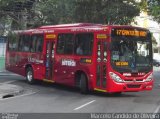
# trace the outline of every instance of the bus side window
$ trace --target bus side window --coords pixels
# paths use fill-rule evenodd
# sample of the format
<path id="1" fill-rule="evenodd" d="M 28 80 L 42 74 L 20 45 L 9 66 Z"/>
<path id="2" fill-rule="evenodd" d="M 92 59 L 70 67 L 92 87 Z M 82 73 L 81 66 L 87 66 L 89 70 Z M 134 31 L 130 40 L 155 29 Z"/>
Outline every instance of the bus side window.
<path id="1" fill-rule="evenodd" d="M 24 52 L 29 52 L 29 51 L 30 43 L 29 45 L 30 40 L 30 36 L 28 35 L 20 35 L 19 44 L 19 46 L 18 50 Z"/>
<path id="2" fill-rule="evenodd" d="M 71 34 L 59 34 L 58 37 L 57 49 L 57 53 L 62 54 L 69 54 L 67 55 L 72 54 L 73 54 L 73 49 L 74 45 L 73 47 L 74 43 L 73 36 L 75 35 Z"/>
<path id="3" fill-rule="evenodd" d="M 21 51 L 23 51 L 23 35 L 20 35 L 19 40 L 19 46 L 18 50 Z"/>
<path id="4" fill-rule="evenodd" d="M 73 34 L 67 34 L 65 38 L 66 38 L 65 43 L 66 41 L 65 46 L 65 54 L 73 54 L 74 49 L 74 45 Z"/>
<path id="5" fill-rule="evenodd" d="M 31 40 L 30 49 L 31 52 L 35 52 L 36 51 L 35 47 L 36 49 L 36 38 L 37 40 L 36 36 L 31 36 Z"/>
<path id="6" fill-rule="evenodd" d="M 43 48 L 43 39 L 44 39 L 42 34 L 36 34 L 31 36 L 30 47 L 30 52 L 42 52 Z"/>
<path id="7" fill-rule="evenodd" d="M 80 34 L 76 34 L 75 41 L 76 44 L 75 45 L 76 49 L 75 47 L 75 53 L 78 55 L 83 55 L 88 56 L 92 54 L 93 44 L 93 34 L 91 33 L 78 33 Z"/>
<path id="8" fill-rule="evenodd" d="M 29 51 L 30 43 L 29 45 L 30 40 L 30 36 L 28 35 L 24 35 L 23 44 L 23 51 L 25 52 L 29 52 Z"/>
<path id="9" fill-rule="evenodd" d="M 43 49 L 42 45 L 43 47 L 43 35 L 37 35 L 37 39 L 36 48 L 36 52 L 42 52 L 42 47 Z"/>
<path id="10" fill-rule="evenodd" d="M 60 54 L 64 54 L 65 40 L 63 37 L 63 35 L 59 35 L 58 37 L 57 48 L 57 53 Z"/>
<path id="11" fill-rule="evenodd" d="M 8 43 L 8 49 L 11 51 L 16 51 L 18 48 L 18 42 L 19 38 L 18 34 L 12 33 L 11 32 L 8 36 L 8 41 L 9 45 Z"/>

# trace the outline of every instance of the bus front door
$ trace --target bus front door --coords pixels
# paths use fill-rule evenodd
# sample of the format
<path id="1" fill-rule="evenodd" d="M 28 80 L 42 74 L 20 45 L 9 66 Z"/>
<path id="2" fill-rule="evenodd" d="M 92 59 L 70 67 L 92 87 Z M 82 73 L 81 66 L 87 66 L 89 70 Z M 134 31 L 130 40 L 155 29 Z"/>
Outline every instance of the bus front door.
<path id="1" fill-rule="evenodd" d="M 55 45 L 54 41 L 46 41 L 46 55 L 45 70 L 45 79 L 48 80 L 53 81 L 54 83 L 53 77 L 54 63 L 54 45 Z"/>
<path id="2" fill-rule="evenodd" d="M 96 61 L 97 59 L 96 63 L 97 61 L 96 70 L 96 89 L 99 90 L 104 91 L 105 93 L 106 89 L 106 82 L 107 78 L 106 80 L 107 76 L 106 78 L 107 66 L 106 68 L 107 60 L 107 43 L 106 39 L 101 39 L 97 41 L 97 54 Z"/>

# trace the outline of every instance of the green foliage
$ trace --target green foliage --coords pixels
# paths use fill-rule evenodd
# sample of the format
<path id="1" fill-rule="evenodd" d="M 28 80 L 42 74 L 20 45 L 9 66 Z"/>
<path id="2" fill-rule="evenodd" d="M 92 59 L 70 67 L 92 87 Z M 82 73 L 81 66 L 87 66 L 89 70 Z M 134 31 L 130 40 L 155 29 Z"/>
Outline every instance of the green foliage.
<path id="1" fill-rule="evenodd" d="M 154 20 L 155 20 L 160 23 L 160 0 L 149 0 L 148 3 L 149 14 L 153 16 Z"/>
<path id="2" fill-rule="evenodd" d="M 139 4 L 137 5 L 140 7 L 141 11 L 145 11 L 146 12 L 148 7 L 147 0 L 141 0 Z"/>
<path id="3" fill-rule="evenodd" d="M 75 3 L 76 8 L 75 11 L 74 17 L 73 17 L 76 22 L 82 22 L 80 21 L 87 22 L 99 23 L 116 24 L 130 24 L 133 19 L 133 17 L 137 16 L 139 13 L 139 9 L 134 6 L 130 3 L 134 3 L 132 1 L 124 3 L 123 0 L 86 0 L 84 1 L 79 1 Z"/>
<path id="4" fill-rule="evenodd" d="M 88 22 L 97 23 L 118 24 L 130 24 L 135 16 L 139 15 L 140 9 L 139 11 L 139 7 L 136 6 L 136 2 L 133 0 L 127 0 L 129 1 L 121 0 L 48 0 L 45 2 L 43 1 L 39 2 L 39 12 L 40 10 L 43 15 L 43 20 L 45 20 L 45 23 L 50 24 L 70 23 L 73 22 Z"/>
<path id="5" fill-rule="evenodd" d="M 68 23 L 83 22 L 97 23 L 106 24 L 130 24 L 133 20 L 134 17 L 139 15 L 140 9 L 135 0 L 14 0 L 16 1 L 8 0 L 0 0 L 0 16 L 2 12 L 6 14 L 12 18 L 12 25 L 14 26 L 18 26 L 17 30 L 18 29 L 23 29 L 25 25 L 25 27 L 35 27 L 43 25 L 58 24 Z M 32 1 L 32 5 L 27 7 L 26 4 L 31 1 Z M 16 7 L 19 6 L 18 8 Z"/>
<path id="6" fill-rule="evenodd" d="M 11 26 L 13 30 L 20 29 L 24 29 L 26 28 L 26 24 L 25 20 L 27 20 L 27 16 L 28 17 L 33 6 L 34 0 L 13 0 L 15 1 L 11 0 L 0 0 L 0 17 L 1 15 L 0 19 L 3 18 L 5 18 L 7 22 L 9 16 L 11 21 Z"/>
<path id="7" fill-rule="evenodd" d="M 39 24 L 55 24 L 68 23 L 73 21 L 70 19 L 73 12 L 72 7 L 73 7 L 72 4 L 74 0 L 42 0 L 36 4 L 36 18 L 37 16 L 36 20 L 37 20 Z"/>

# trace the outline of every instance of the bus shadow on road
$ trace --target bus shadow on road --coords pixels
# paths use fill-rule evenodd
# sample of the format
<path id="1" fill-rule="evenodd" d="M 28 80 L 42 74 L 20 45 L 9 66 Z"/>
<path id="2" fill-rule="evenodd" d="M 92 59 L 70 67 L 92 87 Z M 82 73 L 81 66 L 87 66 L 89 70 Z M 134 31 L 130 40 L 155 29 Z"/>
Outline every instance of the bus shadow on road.
<path id="1" fill-rule="evenodd" d="M 109 93 L 97 92 L 93 92 L 92 90 L 91 94 L 95 96 L 104 97 L 115 97 L 122 98 L 135 97 L 140 97 L 134 93 L 135 94 L 130 94 L 134 92 L 128 93 L 129 92 L 125 93 L 127 92 L 122 93 L 124 92 L 120 93 Z"/>
<path id="2" fill-rule="evenodd" d="M 134 92 L 128 93 L 129 92 L 125 93 L 127 92 L 121 93 L 107 93 L 95 91 L 89 91 L 85 94 L 80 93 L 80 89 L 75 87 L 65 86 L 67 85 L 52 83 L 53 84 L 49 83 L 48 83 L 41 81 L 40 80 L 37 84 L 43 87 L 48 87 L 56 89 L 56 90 L 65 92 L 80 94 L 84 96 L 84 95 L 87 96 L 87 95 L 89 96 L 93 96 L 108 97 L 122 97 L 120 98 L 129 97 L 138 97 L 138 95 L 132 94 L 130 94 Z"/>
<path id="3" fill-rule="evenodd" d="M 83 96 L 91 96 L 106 97 L 117 97 L 122 98 L 135 97 L 139 97 L 139 95 L 137 95 L 138 91 L 137 93 L 133 92 L 128 93 L 130 92 L 117 93 L 110 93 L 104 92 L 92 91 L 88 91 L 88 93 L 84 94 L 80 93 L 80 89 L 75 87 L 68 86 L 61 84 L 53 83 L 49 83 L 42 81 L 38 81 L 38 79 L 34 85 L 27 84 L 28 83 L 24 80 L 19 80 L 19 82 L 24 83 L 26 83 L 28 86 L 32 86 L 33 89 L 35 85 L 36 86 L 37 86 L 43 90 L 44 88 L 44 90 L 47 89 L 52 89 L 58 91 L 57 95 L 59 93 L 63 93 L 64 95 L 65 91 L 67 93 L 73 93 L 79 95 L 79 94 Z"/>
<path id="4" fill-rule="evenodd" d="M 79 91 L 79 89 L 75 87 L 68 86 L 61 84 L 54 83 L 50 83 L 42 81 L 37 81 L 36 84 L 33 84 L 39 86 L 43 88 L 54 89 L 57 91 L 62 91 L 74 93 L 78 93 Z"/>

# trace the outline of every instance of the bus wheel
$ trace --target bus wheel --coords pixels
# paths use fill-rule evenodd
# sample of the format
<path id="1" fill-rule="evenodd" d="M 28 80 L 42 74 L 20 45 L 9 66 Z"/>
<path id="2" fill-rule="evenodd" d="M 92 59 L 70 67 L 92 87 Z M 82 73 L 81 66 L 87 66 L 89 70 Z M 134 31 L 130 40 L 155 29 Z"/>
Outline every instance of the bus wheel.
<path id="1" fill-rule="evenodd" d="M 34 84 L 35 82 L 34 78 L 33 77 L 33 69 L 30 67 L 28 67 L 26 71 L 26 79 L 29 84 Z"/>
<path id="2" fill-rule="evenodd" d="M 86 76 L 83 74 L 81 74 L 80 79 L 80 90 L 82 94 L 87 94 L 88 92 L 88 84 Z"/>

